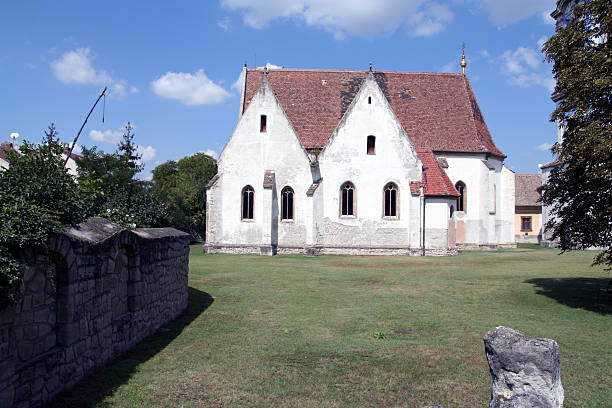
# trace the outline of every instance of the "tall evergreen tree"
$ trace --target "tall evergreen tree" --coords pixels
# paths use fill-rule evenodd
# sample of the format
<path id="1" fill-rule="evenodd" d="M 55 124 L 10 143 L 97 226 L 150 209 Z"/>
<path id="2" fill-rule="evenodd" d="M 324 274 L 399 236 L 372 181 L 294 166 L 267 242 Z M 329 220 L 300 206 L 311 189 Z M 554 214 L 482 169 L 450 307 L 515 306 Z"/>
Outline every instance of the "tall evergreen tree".
<path id="1" fill-rule="evenodd" d="M 575 4 L 571 21 L 544 44 L 543 49 L 547 60 L 554 63 L 553 72 L 557 82 L 555 92 L 561 98 L 550 119 L 563 124 L 564 134 L 563 141 L 552 148 L 558 157 L 559 165 L 552 170 L 548 181 L 543 187 L 543 202 L 552 207 L 554 218 L 546 225 L 563 250 L 601 247 L 605 249 L 595 257 L 594 263 L 612 267 L 612 120 L 612 57 L 610 35 L 612 31 L 612 2 L 608 0 L 592 0 Z"/>
<path id="2" fill-rule="evenodd" d="M 142 171 L 145 166 L 139 162 L 142 156 L 138 154 L 138 146 L 134 144 L 133 140 L 135 136 L 133 132 L 133 126 L 128 122 L 125 126 L 125 132 L 123 135 L 123 140 L 119 144 L 118 150 L 126 168 L 134 169 L 134 173 L 138 173 Z"/>

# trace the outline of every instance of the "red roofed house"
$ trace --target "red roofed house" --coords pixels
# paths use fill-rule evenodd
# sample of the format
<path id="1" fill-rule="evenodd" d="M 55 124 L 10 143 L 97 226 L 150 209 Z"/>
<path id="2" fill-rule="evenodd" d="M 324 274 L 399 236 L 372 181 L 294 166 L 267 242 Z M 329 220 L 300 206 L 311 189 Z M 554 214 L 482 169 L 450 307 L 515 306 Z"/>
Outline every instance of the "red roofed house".
<path id="1" fill-rule="evenodd" d="M 18 156 L 20 155 L 19 146 L 8 143 L 0 143 L 0 171 L 7 169 L 10 165 L 10 159 L 7 155 L 7 152 L 13 149 Z M 66 163 L 67 172 L 72 175 L 76 177 L 78 173 L 77 168 L 76 159 L 82 156 L 72 153 Z M 62 154 L 62 159 L 65 160 L 68 156 L 69 150 L 67 147 Z"/>
<path id="2" fill-rule="evenodd" d="M 503 166 L 505 155 L 495 146 L 465 74 L 453 74 L 283 69 L 245 69 L 242 74 L 243 85 L 237 126 L 219 158 L 218 173 L 208 185 L 206 251 L 212 252 L 255 253 L 310 253 L 438 255 L 455 254 L 458 248 L 491 248 L 514 245 L 514 173 Z"/>

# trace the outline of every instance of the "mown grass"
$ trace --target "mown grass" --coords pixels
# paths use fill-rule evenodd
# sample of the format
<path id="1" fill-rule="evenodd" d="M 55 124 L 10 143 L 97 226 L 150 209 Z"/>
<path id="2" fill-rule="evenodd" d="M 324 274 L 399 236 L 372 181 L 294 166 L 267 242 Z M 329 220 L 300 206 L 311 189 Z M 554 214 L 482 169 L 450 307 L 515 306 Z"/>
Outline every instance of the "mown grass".
<path id="1" fill-rule="evenodd" d="M 481 336 L 497 325 L 506 325 L 536 337 L 553 338 L 560 344 L 566 407 L 612 407 L 612 375 L 610 355 L 612 344 L 612 296 L 597 298 L 598 288 L 612 278 L 600 268 L 590 267 L 593 252 L 575 252 L 559 255 L 557 250 L 525 245 L 515 249 L 486 252 L 466 251 L 455 257 L 435 258 L 322 256 L 313 258 L 298 256 L 261 257 L 257 256 L 204 255 L 200 246 L 192 246 L 190 261 L 190 303 L 186 313 L 123 357 L 93 375 L 54 402 L 57 407 L 83 406 L 112 407 L 169 406 L 251 407 L 256 406 L 309 407 L 380 406 L 419 407 L 438 404 L 447 407 L 487 407 L 491 383 Z M 394 334 L 392 330 L 407 330 L 414 334 Z M 385 338 L 375 338 L 374 332 L 383 332 Z"/>

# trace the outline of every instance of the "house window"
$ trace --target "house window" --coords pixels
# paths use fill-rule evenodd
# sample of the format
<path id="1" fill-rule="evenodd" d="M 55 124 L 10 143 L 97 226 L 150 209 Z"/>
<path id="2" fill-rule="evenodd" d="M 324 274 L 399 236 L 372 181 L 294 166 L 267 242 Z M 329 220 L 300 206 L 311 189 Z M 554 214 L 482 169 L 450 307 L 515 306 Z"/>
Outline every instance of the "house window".
<path id="1" fill-rule="evenodd" d="M 460 181 L 456 183 L 455 187 L 459 194 L 459 196 L 457 200 L 457 211 L 460 211 L 465 212 L 467 207 L 466 196 L 466 184 L 461 181 Z"/>
<path id="2" fill-rule="evenodd" d="M 393 183 L 388 183 L 384 189 L 384 195 L 383 199 L 384 203 L 384 218 L 399 218 L 398 213 L 398 190 L 397 186 Z"/>
<path id="3" fill-rule="evenodd" d="M 531 232 L 532 230 L 532 217 L 530 216 L 521 216 L 521 231 L 526 232 Z"/>
<path id="4" fill-rule="evenodd" d="M 291 187 L 287 186 L 288 187 L 283 188 L 281 192 L 281 220 L 290 221 L 294 220 L 294 192 Z"/>
<path id="5" fill-rule="evenodd" d="M 254 212 L 253 210 L 254 200 L 254 190 L 249 184 L 243 188 L 242 193 L 242 220 L 253 220 L 253 216 Z"/>
<path id="6" fill-rule="evenodd" d="M 340 193 L 341 193 L 341 210 L 340 212 L 341 216 L 354 217 L 356 213 L 355 208 L 354 195 L 355 189 L 353 183 L 347 182 L 342 185 Z"/>
<path id="7" fill-rule="evenodd" d="M 370 136 L 367 137 L 367 154 L 370 155 L 374 155 L 375 153 L 375 136 L 370 135 Z"/>
<path id="8" fill-rule="evenodd" d="M 267 116 L 265 115 L 261 115 L 260 118 L 260 132 L 267 132 Z"/>

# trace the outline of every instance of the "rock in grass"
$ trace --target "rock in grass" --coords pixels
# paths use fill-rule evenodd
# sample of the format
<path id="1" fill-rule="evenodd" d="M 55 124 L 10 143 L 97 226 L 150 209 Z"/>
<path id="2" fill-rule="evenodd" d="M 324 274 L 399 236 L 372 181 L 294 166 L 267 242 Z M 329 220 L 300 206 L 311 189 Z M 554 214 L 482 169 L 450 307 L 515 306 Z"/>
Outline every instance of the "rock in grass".
<path id="1" fill-rule="evenodd" d="M 550 339 L 537 339 L 510 328 L 498 326 L 487 333 L 484 337 L 485 350 L 492 378 L 492 392 L 489 408 L 529 408 L 533 407 L 550 408 L 559 408 L 563 406 L 564 393 L 560 375 L 561 369 L 559 348 L 557 343 Z"/>

